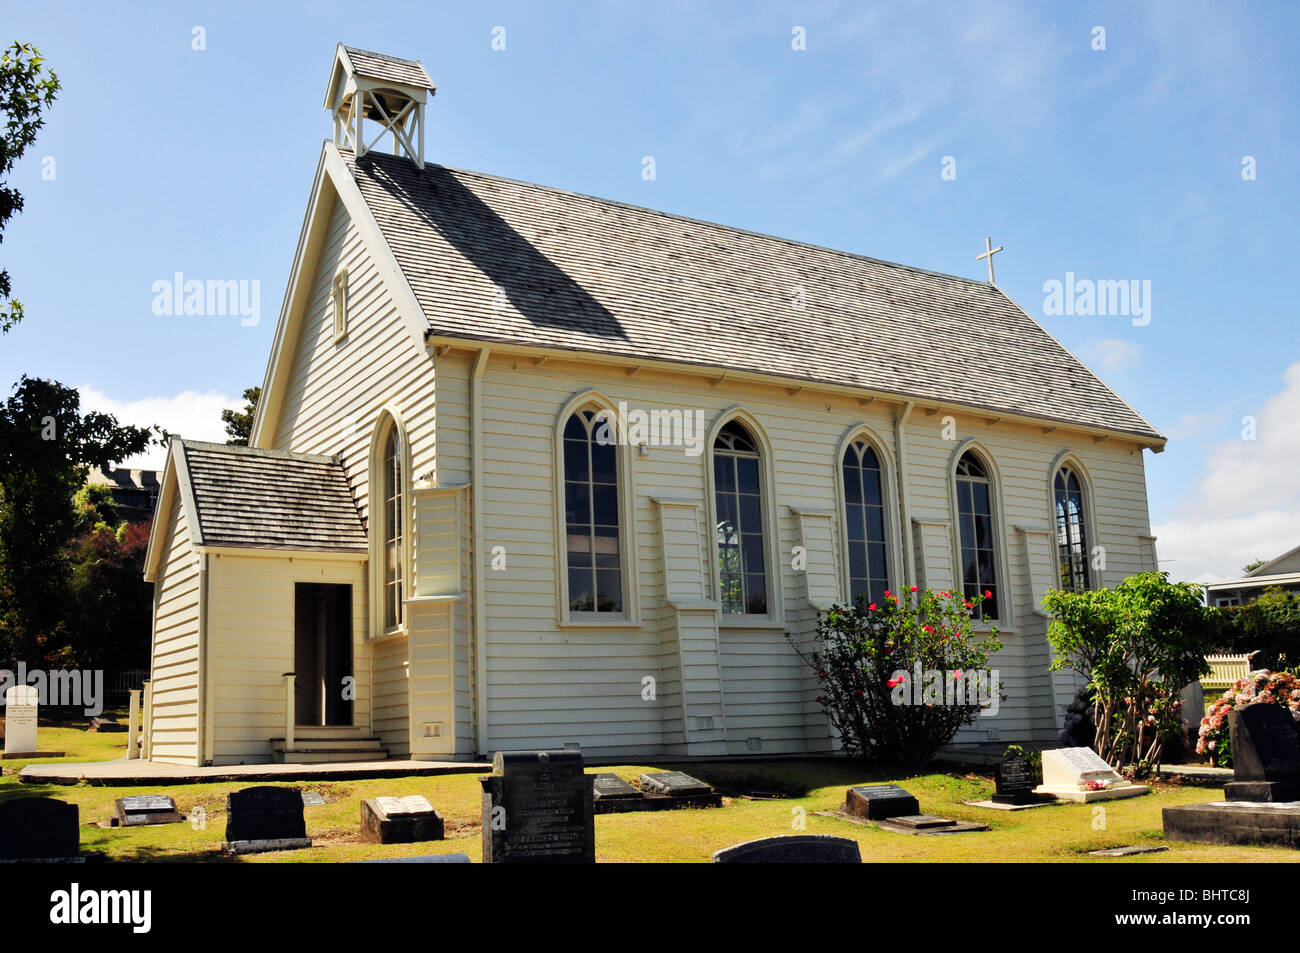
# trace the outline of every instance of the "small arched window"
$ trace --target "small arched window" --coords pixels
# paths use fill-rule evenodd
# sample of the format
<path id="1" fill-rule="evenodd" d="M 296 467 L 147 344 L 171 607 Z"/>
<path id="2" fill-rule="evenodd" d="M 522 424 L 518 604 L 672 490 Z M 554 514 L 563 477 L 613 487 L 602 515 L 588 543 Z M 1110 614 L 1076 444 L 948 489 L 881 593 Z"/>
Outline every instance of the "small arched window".
<path id="1" fill-rule="evenodd" d="M 404 620 L 403 593 L 404 588 L 403 555 L 403 453 L 401 437 L 396 423 L 389 426 L 383 445 L 381 464 L 382 469 L 383 597 L 385 630 L 400 628 Z"/>
<path id="2" fill-rule="evenodd" d="M 994 619 L 1000 616 L 1000 592 L 997 577 L 996 543 L 991 482 L 987 468 L 977 455 L 968 451 L 958 461 L 955 480 L 958 504 L 961 575 L 961 584 L 966 597 L 971 598 L 986 592 L 992 593 L 976 608 L 976 619 Z"/>
<path id="3" fill-rule="evenodd" d="M 621 555 L 619 480 L 617 450 L 607 412 L 594 406 L 575 411 L 566 423 L 563 436 L 564 498 L 566 533 L 567 592 L 569 612 L 620 613 L 624 612 L 623 569 Z"/>
<path id="4" fill-rule="evenodd" d="M 847 447 L 841 463 L 844 493 L 849 589 L 850 599 L 854 601 L 865 596 L 870 602 L 883 603 L 888 582 L 883 485 L 881 467 L 875 450 L 865 440 L 856 440 Z"/>
<path id="5" fill-rule="evenodd" d="M 1054 502 L 1060 582 L 1061 589 L 1083 591 L 1090 587 L 1087 544 L 1085 527 L 1084 496 L 1081 482 L 1077 473 L 1069 467 L 1063 467 L 1057 471 L 1054 482 Z"/>
<path id="6" fill-rule="evenodd" d="M 732 420 L 722 428 L 714 442 L 713 457 L 716 512 L 716 529 L 721 606 L 725 614 L 767 615 L 769 610 L 768 582 L 762 497 L 761 458 L 757 442 L 744 425 Z"/>

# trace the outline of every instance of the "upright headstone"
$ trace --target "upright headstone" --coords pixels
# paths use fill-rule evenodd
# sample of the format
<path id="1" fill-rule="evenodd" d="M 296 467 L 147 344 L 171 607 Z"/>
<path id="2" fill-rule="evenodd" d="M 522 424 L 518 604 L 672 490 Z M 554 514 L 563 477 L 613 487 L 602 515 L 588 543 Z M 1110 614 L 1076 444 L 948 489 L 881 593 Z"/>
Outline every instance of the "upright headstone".
<path id="1" fill-rule="evenodd" d="M 1230 801 L 1284 802 L 1300 801 L 1300 731 L 1285 707 L 1268 703 L 1255 703 L 1228 714 L 1234 769 L 1234 780 L 1225 784 L 1225 798 Z"/>
<path id="2" fill-rule="evenodd" d="M 764 838 L 743 843 L 712 853 L 713 863 L 861 863 L 859 844 L 851 839 L 825 835 L 785 835 Z"/>
<path id="3" fill-rule="evenodd" d="M 915 797 L 897 785 L 885 784 L 850 787 L 847 791 L 843 812 L 851 816 L 871 820 L 877 820 L 900 816 L 920 814 L 919 803 Z"/>
<path id="4" fill-rule="evenodd" d="M 1150 787 L 1130 782 L 1123 778 L 1103 759 L 1090 748 L 1075 747 L 1042 751 L 1043 783 L 1033 790 L 1038 794 L 1050 795 L 1059 799 L 1083 803 L 1150 794 Z"/>
<path id="5" fill-rule="evenodd" d="M 361 801 L 361 835 L 363 840 L 379 843 L 410 843 L 444 839 L 444 819 L 427 799 L 418 795 L 409 795 L 404 797 L 379 797 Z"/>
<path id="6" fill-rule="evenodd" d="M 484 863 L 550 862 L 591 863 L 595 860 L 593 790 L 593 776 L 584 773 L 581 753 L 575 750 L 496 752 L 493 761 L 493 774 L 482 779 L 482 850 Z"/>
<path id="7" fill-rule="evenodd" d="M 1043 796 L 1035 793 L 1034 788 L 1042 781 L 1039 772 L 1025 757 L 1003 759 L 996 767 L 995 786 L 996 793 L 990 799 L 996 804 L 1025 805 L 1038 803 L 1044 800 Z"/>
<path id="8" fill-rule="evenodd" d="M 137 826 L 178 822 L 183 820 L 172 798 L 161 795 L 135 795 L 116 799 L 114 815 L 112 822 L 114 826 Z"/>
<path id="9" fill-rule="evenodd" d="M 71 860 L 77 858 L 79 850 L 79 813 L 77 805 L 46 797 L 22 797 L 0 802 L 0 860 Z"/>
<path id="10" fill-rule="evenodd" d="M 301 792 L 288 788 L 265 786 L 255 786 L 227 794 L 226 840 L 222 848 L 235 853 L 251 853 L 311 847 L 311 842 L 306 833 Z"/>
<path id="11" fill-rule="evenodd" d="M 38 692 L 35 687 L 27 685 L 16 685 L 5 691 L 5 742 L 4 757 L 9 758 L 29 757 L 37 753 Z"/>

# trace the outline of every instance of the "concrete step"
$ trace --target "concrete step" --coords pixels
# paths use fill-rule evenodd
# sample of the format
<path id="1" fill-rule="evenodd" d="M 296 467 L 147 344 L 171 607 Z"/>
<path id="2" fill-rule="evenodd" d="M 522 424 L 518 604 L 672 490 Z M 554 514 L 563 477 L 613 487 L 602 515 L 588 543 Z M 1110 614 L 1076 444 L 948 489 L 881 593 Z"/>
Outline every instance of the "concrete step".
<path id="1" fill-rule="evenodd" d="M 273 758 L 276 763 L 307 764 L 319 764 L 337 762 L 375 762 L 387 760 L 388 755 L 386 749 L 381 748 L 343 749 L 331 749 L 325 750 L 292 748 L 286 751 L 282 747 L 273 751 Z"/>
<path id="2" fill-rule="evenodd" d="M 329 738 L 313 737 L 299 737 L 296 731 L 293 746 L 294 750 L 350 750 L 359 749 L 382 750 L 382 744 L 380 738 L 370 737 Z M 271 741 L 273 750 L 280 750 L 284 748 L 285 738 L 273 738 Z"/>

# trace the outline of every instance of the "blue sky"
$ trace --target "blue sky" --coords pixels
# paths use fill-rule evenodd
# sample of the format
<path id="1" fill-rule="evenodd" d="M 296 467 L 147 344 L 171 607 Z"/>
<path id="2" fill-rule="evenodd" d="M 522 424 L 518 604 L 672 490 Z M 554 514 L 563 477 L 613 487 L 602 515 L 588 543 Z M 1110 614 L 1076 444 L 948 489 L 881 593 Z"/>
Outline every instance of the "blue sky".
<path id="1" fill-rule="evenodd" d="M 1292 282 L 1300 202 L 1298 4 L 1182 3 L 684 4 L 136 4 L 124 11 L 57 3 L 7 5 L 2 39 L 37 43 L 65 85 L 39 142 L 10 179 L 28 198 L 0 248 L 28 319 L 0 342 L 0 384 L 26 373 L 84 387 L 88 403 L 193 436 L 218 436 L 217 412 L 261 378 L 321 142 L 332 130 L 320 103 L 336 41 L 422 60 L 440 88 L 429 109 L 426 154 L 435 162 L 558 186 L 947 272 L 981 278 L 984 235 L 1007 248 L 996 260 L 998 284 L 1171 439 L 1167 452 L 1147 458 L 1151 510 L 1165 567 L 1182 578 L 1232 577 L 1246 560 L 1300 545 L 1300 484 L 1289 471 L 1300 454 L 1300 352 Z M 179 271 L 188 277 L 259 280 L 261 320 L 155 316 L 152 284 Z M 1077 278 L 1150 281 L 1150 324 L 1136 327 L 1129 316 L 1045 316 L 1045 282 Z M 1245 415 L 1256 418 L 1255 440 L 1240 438 Z M 655 181 L 640 176 L 645 155 L 655 157 Z M 505 27 L 505 51 L 491 48 L 496 26 Z M 792 49 L 795 27 L 803 27 L 807 49 Z M 1256 178 L 1242 179 L 1245 156 L 1254 157 Z M 1105 50 L 1095 50 L 1095 27 L 1105 28 Z"/>

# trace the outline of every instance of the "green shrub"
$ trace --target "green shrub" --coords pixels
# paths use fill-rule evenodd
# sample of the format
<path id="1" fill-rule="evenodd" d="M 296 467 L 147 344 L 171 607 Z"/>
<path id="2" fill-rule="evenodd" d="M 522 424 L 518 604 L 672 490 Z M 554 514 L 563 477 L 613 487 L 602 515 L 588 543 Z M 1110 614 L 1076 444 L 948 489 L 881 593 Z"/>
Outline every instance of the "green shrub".
<path id="1" fill-rule="evenodd" d="M 818 649 L 805 655 L 787 632 L 787 638 L 816 674 L 822 691 L 818 699 L 848 754 L 864 758 L 883 758 L 918 767 L 928 761 L 939 747 L 950 742 L 962 726 L 971 723 L 985 703 L 999 703 L 1002 697 L 996 674 L 985 670 L 990 654 L 1002 649 L 994 628 L 978 633 L 972 631 L 971 611 L 983 598 L 967 599 L 955 592 L 911 589 L 901 596 L 888 591 L 882 605 L 860 600 L 856 606 L 837 605 L 818 620 Z M 920 671 L 923 684 L 912 685 Z"/>

